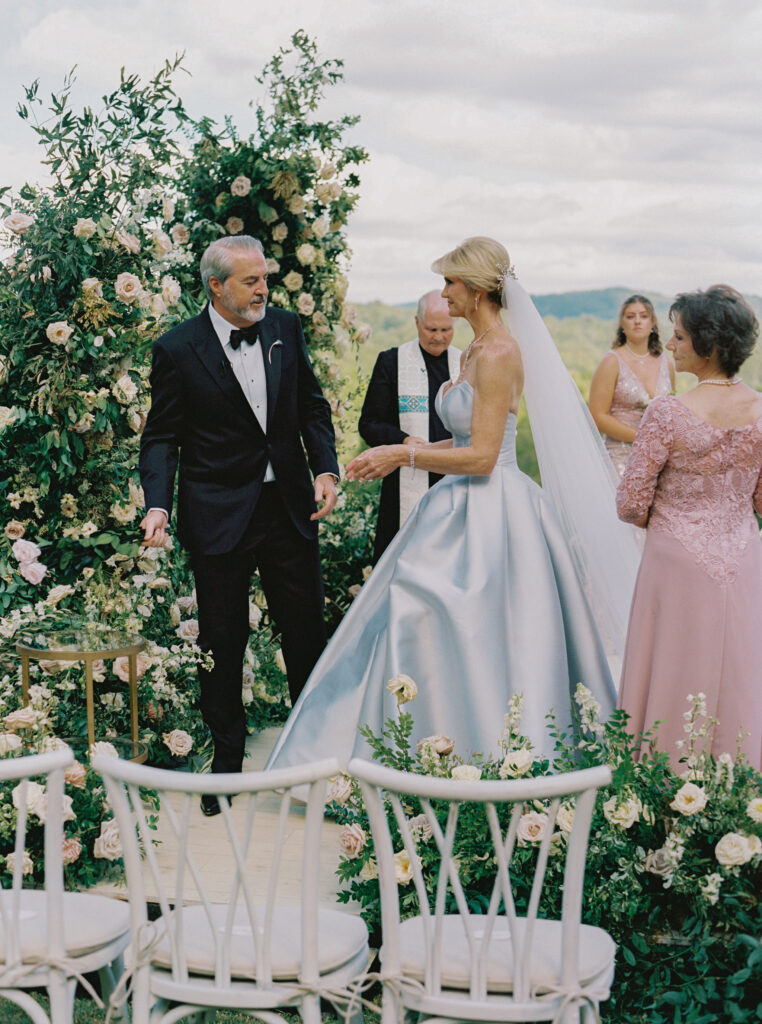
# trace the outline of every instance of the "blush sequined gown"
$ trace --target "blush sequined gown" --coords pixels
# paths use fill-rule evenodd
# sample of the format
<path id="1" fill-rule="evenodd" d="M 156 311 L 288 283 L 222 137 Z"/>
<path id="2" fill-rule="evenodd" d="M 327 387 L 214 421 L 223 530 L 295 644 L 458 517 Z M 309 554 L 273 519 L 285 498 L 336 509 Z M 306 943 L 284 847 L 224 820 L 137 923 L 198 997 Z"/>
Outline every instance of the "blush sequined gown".
<path id="1" fill-rule="evenodd" d="M 675 397 L 656 400 L 645 414 L 616 496 L 620 517 L 633 523 L 650 509 L 644 552 L 634 594 L 618 703 L 630 714 L 632 732 L 648 729 L 659 719 L 658 744 L 677 763 L 680 753 L 677 743 L 683 738 L 688 695 L 706 694 L 708 715 L 719 720 L 711 748 L 716 756 L 726 751 L 735 757 L 739 729 L 744 732 L 741 748 L 758 771 L 762 762 L 762 543 L 754 511 L 762 512 L 762 419 L 739 428 L 722 428 L 701 420 Z"/>
<path id="2" fill-rule="evenodd" d="M 637 429 L 652 398 L 643 383 L 615 348 L 614 351 L 620 367 L 609 414 L 632 428 Z M 632 447 L 631 443 L 614 439 L 604 434 L 604 444 L 618 473 L 621 477 Z M 668 395 L 672 388 L 669 370 L 669 359 L 663 352 L 660 357 L 661 363 L 653 398 Z"/>

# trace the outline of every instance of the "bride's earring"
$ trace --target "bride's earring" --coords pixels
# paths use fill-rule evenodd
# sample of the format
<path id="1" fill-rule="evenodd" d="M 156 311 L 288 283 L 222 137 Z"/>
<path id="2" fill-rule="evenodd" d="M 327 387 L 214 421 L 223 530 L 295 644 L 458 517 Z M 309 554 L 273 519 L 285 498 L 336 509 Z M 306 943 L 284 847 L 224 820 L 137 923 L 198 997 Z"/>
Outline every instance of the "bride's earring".
<path id="1" fill-rule="evenodd" d="M 474 306 L 476 312 L 478 310 L 479 302 L 479 296 L 477 293 L 474 300 Z"/>

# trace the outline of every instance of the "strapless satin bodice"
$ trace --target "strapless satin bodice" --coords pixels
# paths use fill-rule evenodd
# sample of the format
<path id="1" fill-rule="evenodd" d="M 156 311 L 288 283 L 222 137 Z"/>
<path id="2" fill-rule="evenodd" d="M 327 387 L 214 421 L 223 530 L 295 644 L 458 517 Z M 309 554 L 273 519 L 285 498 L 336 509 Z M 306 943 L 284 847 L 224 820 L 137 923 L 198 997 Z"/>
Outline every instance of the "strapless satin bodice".
<path id="1" fill-rule="evenodd" d="M 436 396 L 436 411 L 448 431 L 452 434 L 454 447 L 463 447 L 470 444 L 472 411 L 473 407 L 473 389 L 469 382 L 464 380 L 449 387 L 445 383 Z M 497 462 L 498 466 L 517 466 L 516 453 L 517 416 L 513 413 L 509 413 L 506 423 Z"/>

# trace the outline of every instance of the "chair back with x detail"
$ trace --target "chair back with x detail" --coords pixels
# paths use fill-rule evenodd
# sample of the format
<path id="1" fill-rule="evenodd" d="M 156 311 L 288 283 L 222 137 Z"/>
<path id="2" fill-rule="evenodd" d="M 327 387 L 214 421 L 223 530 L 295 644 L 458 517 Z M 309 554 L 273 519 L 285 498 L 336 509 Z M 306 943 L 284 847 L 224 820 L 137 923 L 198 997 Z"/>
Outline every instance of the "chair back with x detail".
<path id="1" fill-rule="evenodd" d="M 64 892 L 63 849 L 66 768 L 74 763 L 72 751 L 67 748 L 47 753 L 0 759 L 0 783 L 17 783 L 11 794 L 16 816 L 13 859 L 5 858 L 4 871 L 11 876 L 9 885 L 0 890 L 0 996 L 19 1006 L 37 1024 L 72 1024 L 74 997 L 78 980 L 89 986 L 84 975 L 99 973 L 102 994 L 106 1000 L 122 970 L 121 956 L 130 939 L 130 921 L 127 903 L 92 893 Z M 44 821 L 44 889 L 24 885 L 29 829 Z M 46 988 L 50 1003 L 50 1016 L 27 990 Z"/>
<path id="2" fill-rule="evenodd" d="M 120 829 L 132 912 L 133 935 L 131 994 L 133 1024 L 178 1021 L 183 1015 L 215 1008 L 236 1008 L 250 1011 L 265 1020 L 276 1019 L 269 1011 L 294 1006 L 308 1024 L 319 1024 L 321 996 L 340 1005 L 349 985 L 366 972 L 369 956 L 367 927 L 359 917 L 319 905 L 321 857 L 320 841 L 328 779 L 340 771 L 335 759 L 276 771 L 229 774 L 195 774 L 165 770 L 99 756 L 92 763 L 103 776 Z M 177 857 L 169 872 L 154 841 L 152 819 L 157 809 L 147 790 L 159 795 L 159 819 Z M 199 795 L 217 794 L 222 813 L 213 818 L 202 818 Z M 159 919 L 150 922 L 145 898 L 148 887 L 159 904 Z"/>
<path id="3" fill-rule="evenodd" d="M 531 779 L 470 781 L 411 774 L 354 758 L 347 769 L 360 780 L 375 845 L 380 886 L 383 936 L 381 972 L 384 985 L 383 1024 L 393 1024 L 407 1009 L 427 1018 L 479 1021 L 553 1020 L 561 1024 L 577 1023 L 581 1013 L 596 1017 L 598 1003 L 608 998 L 616 947 L 606 930 L 580 923 L 586 851 L 597 789 L 611 781 L 607 766 Z M 400 902 L 409 873 L 417 896 L 416 914 L 401 921 Z M 476 856 L 474 835 L 483 835 L 483 847 Z"/>

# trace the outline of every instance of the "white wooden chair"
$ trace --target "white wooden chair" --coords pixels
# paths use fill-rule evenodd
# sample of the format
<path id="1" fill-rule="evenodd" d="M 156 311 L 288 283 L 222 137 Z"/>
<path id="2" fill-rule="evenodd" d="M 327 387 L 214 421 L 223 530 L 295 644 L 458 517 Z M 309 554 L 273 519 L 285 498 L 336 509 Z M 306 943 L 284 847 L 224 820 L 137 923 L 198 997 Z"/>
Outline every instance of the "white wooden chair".
<path id="1" fill-rule="evenodd" d="M 320 997 L 340 1004 L 349 984 L 363 976 L 369 961 L 368 930 L 360 917 L 319 905 L 320 840 L 328 778 L 340 770 L 334 760 L 274 771 L 233 774 L 195 774 L 167 771 L 98 755 L 92 763 L 104 778 L 121 834 L 135 940 L 131 953 L 133 1024 L 168 1024 L 216 1008 L 239 1008 L 264 1021 L 282 1020 L 273 1010 L 288 1006 L 297 1007 L 306 1024 L 320 1024 Z M 170 830 L 178 860 L 169 873 L 162 867 L 149 822 L 153 809 L 143 801 L 142 789 L 154 790 L 160 797 L 160 819 Z M 222 813 L 211 820 L 202 816 L 198 801 L 201 794 L 218 794 Z M 160 917 L 149 923 L 146 905 L 146 878 L 158 897 Z M 220 878 L 219 863 L 236 865 Z M 292 802 L 293 789 L 306 804 Z M 269 819 L 270 829 L 261 827 Z"/>
<path id="2" fill-rule="evenodd" d="M 421 1020 L 578 1022 L 582 1012 L 593 1019 L 599 1002 L 607 999 L 614 970 L 615 943 L 604 929 L 581 924 L 582 887 L 588 838 L 597 789 L 610 781 L 610 769 L 603 767 L 547 777 L 501 781 L 465 781 L 409 774 L 354 758 L 348 771 L 360 780 L 376 849 L 382 912 L 381 976 L 384 982 L 383 1021 L 387 1024 L 402 1019 L 404 1011 L 414 1011 Z M 473 813 L 474 802 L 483 808 L 484 837 L 479 859 L 492 858 L 495 869 L 494 885 L 487 889 L 488 909 L 481 915 L 470 911 L 464 891 L 464 879 L 474 865 L 457 857 L 459 828 Z M 523 842 L 536 849 L 532 886 L 526 906 L 519 915 L 511 864 L 522 834 L 531 821 L 536 828 L 542 819 L 520 821 L 525 812 L 541 806 L 547 816 L 541 842 Z M 550 921 L 537 916 L 550 855 L 565 857 L 561 919 Z M 419 915 L 400 922 L 400 898 L 407 890 L 395 877 L 395 852 L 407 852 L 420 908 Z M 435 850 L 436 886 L 432 897 L 427 896 L 418 856 L 425 841 L 427 861 Z M 568 802 L 575 796 L 573 826 L 566 839 L 553 832 L 563 798 L 567 798 L 563 822 L 568 828 Z M 422 813 L 432 833 L 426 841 L 422 836 Z"/>
<path id="3" fill-rule="evenodd" d="M 19 781 L 19 792 L 14 851 L 15 859 L 10 887 L 0 890 L 0 996 L 18 1005 L 37 1024 L 72 1024 L 76 981 L 91 973 L 99 972 L 103 997 L 107 999 L 122 968 L 121 956 L 130 939 L 129 909 L 124 902 L 89 893 L 64 892 L 62 859 L 64 770 L 74 762 L 72 752 L 68 749 L 44 754 L 0 759 L 0 782 Z M 24 887 L 23 864 L 27 844 L 28 806 L 32 781 L 45 785 L 44 859 L 45 889 L 33 889 Z M 46 988 L 50 999 L 49 1017 L 27 990 Z"/>

